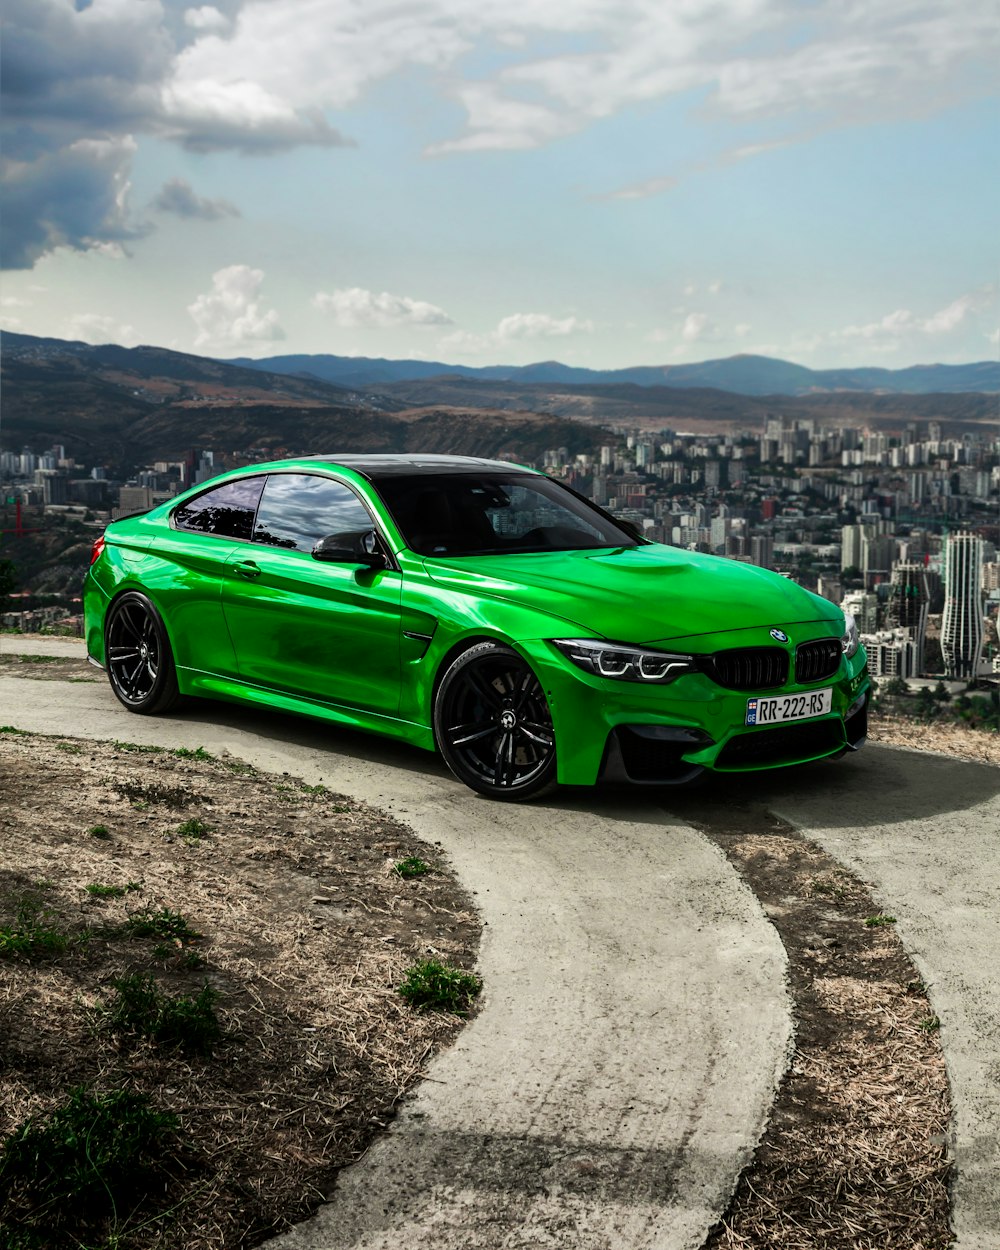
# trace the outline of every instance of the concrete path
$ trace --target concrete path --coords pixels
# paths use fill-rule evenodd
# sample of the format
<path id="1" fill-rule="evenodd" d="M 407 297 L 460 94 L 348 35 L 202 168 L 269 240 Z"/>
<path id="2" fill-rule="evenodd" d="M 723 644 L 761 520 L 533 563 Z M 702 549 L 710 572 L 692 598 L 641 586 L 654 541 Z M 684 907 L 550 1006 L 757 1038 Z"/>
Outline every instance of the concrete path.
<path id="1" fill-rule="evenodd" d="M 464 884 L 475 892 L 486 925 L 479 968 L 486 985 L 484 1008 L 453 1047 L 435 1060 L 425 1081 L 366 1159 L 343 1173 L 332 1201 L 313 1219 L 271 1245 L 287 1248 L 431 1250 L 568 1247 L 578 1250 L 696 1250 L 723 1209 L 764 1125 L 791 1037 L 783 949 L 755 900 L 714 845 L 637 794 L 570 793 L 545 806 L 511 807 L 477 798 L 453 780 L 431 755 L 299 720 L 194 701 L 177 716 L 156 719 L 129 715 L 105 686 L 0 676 L 0 722 L 35 731 L 228 751 L 265 769 L 289 772 L 383 806 L 447 852 Z"/>
<path id="2" fill-rule="evenodd" d="M 959 1250 L 998 1250 L 1000 1246 L 1000 769 L 918 752 L 869 748 L 847 768 L 824 770 L 821 785 L 803 775 L 781 783 L 772 777 L 755 782 L 755 795 L 873 887 L 882 909 L 896 917 L 899 936 L 927 985 L 932 1006 L 942 1022 L 941 1038 L 952 1088 L 955 1172 L 953 1210 Z"/>
<path id="3" fill-rule="evenodd" d="M 86 649 L 83 638 L 52 636 L 37 634 L 12 635 L 0 633 L 0 655 L 39 655 L 86 660 Z"/>

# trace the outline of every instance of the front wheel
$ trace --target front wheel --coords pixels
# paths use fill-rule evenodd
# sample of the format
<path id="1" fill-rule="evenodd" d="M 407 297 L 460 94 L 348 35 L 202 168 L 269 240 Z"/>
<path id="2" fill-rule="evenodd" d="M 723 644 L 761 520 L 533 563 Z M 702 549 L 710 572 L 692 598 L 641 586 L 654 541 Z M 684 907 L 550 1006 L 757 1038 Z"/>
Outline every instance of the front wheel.
<path id="1" fill-rule="evenodd" d="M 485 641 L 474 645 L 457 657 L 444 674 L 435 698 L 433 716 L 435 737 L 443 758 L 456 777 L 475 791 L 496 799 L 515 801 L 534 797 L 555 785 L 556 745 L 551 717 L 543 688 L 533 669 L 513 650 L 496 642 Z"/>
<path id="2" fill-rule="evenodd" d="M 165 713 L 179 698 L 174 661 L 162 618 L 146 595 L 131 590 L 115 599 L 108 611 L 105 626 L 105 652 L 106 668 L 113 693 L 129 711 L 142 714 Z"/>

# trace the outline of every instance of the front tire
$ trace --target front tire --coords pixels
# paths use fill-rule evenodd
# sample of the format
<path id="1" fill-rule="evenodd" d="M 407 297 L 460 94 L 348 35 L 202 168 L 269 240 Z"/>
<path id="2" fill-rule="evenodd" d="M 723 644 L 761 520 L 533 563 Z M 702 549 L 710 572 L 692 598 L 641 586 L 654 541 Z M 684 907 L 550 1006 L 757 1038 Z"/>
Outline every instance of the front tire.
<path id="1" fill-rule="evenodd" d="M 114 695 L 129 711 L 140 714 L 158 714 L 168 710 L 177 703 L 179 696 L 175 667 L 169 642 L 161 616 L 150 600 L 141 592 L 129 591 L 114 600 L 108 611 L 105 623 L 105 653 L 106 669 Z"/>
<path id="2" fill-rule="evenodd" d="M 537 796 L 556 785 L 556 744 L 552 721 L 542 685 L 533 670 L 514 650 L 496 642 L 486 640 L 469 648 L 455 659 L 442 678 L 434 701 L 433 720 L 435 737 L 442 757 L 458 779 L 477 792 L 499 800 L 518 801 Z"/>

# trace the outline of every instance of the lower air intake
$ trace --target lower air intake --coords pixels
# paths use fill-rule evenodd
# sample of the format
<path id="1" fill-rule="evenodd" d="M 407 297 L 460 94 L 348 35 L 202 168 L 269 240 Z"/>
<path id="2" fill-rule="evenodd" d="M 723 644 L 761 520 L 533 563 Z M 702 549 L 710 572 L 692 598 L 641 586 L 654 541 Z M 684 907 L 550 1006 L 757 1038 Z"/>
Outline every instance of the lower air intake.
<path id="1" fill-rule="evenodd" d="M 832 754 L 844 748 L 845 738 L 841 720 L 827 720 L 783 726 L 743 733 L 731 738 L 717 758 L 715 768 L 722 770 L 741 770 L 802 762 Z"/>

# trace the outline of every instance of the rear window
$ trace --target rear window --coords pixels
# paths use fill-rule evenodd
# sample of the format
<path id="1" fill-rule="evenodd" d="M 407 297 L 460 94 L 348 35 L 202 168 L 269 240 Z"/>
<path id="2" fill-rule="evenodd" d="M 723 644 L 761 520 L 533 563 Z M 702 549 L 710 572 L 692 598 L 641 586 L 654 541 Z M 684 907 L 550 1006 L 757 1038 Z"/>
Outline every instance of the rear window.
<path id="1" fill-rule="evenodd" d="M 261 476 L 236 480 L 209 490 L 185 502 L 173 514 L 173 522 L 179 528 L 250 541 L 252 537 L 254 519 L 265 479 Z"/>

